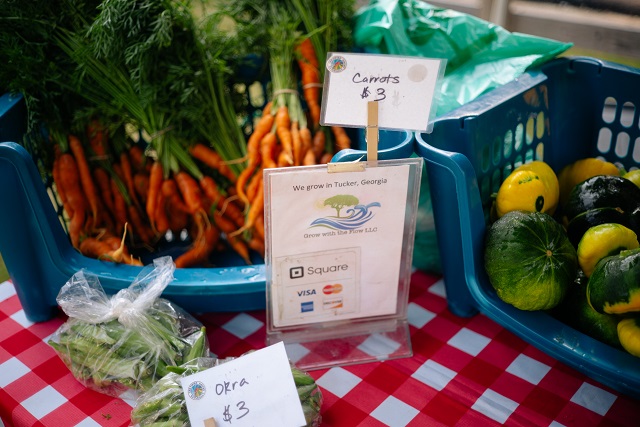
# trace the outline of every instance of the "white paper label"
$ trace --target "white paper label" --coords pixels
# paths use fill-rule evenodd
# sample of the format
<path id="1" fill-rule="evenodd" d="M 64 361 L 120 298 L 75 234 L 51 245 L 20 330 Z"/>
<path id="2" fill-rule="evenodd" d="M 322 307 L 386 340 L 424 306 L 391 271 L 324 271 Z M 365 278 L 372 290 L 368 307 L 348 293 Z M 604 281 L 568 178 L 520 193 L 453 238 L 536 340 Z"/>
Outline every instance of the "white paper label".
<path id="1" fill-rule="evenodd" d="M 271 242 L 271 306 L 273 322 L 277 327 L 391 314 L 396 312 L 409 170 L 409 165 L 368 168 L 363 172 L 327 173 L 326 168 L 299 168 L 293 173 L 271 173 L 270 187 L 264 190 L 270 192 Z"/>
<path id="2" fill-rule="evenodd" d="M 326 125 L 337 125 L 349 127 L 367 127 L 367 101 L 378 101 L 378 128 L 388 129 L 422 131 L 427 129 L 442 60 L 402 56 L 338 53 L 330 53 L 326 65 L 321 124 Z"/>
<path id="3" fill-rule="evenodd" d="M 298 394 L 294 382 L 284 344 L 280 342 L 270 346 L 201 372 L 182 378 L 181 383 L 184 393 L 190 422 L 192 426 L 204 426 L 204 421 L 213 418 L 218 426 L 247 427 L 258 426 L 262 427 L 305 426 L 306 422 Z"/>

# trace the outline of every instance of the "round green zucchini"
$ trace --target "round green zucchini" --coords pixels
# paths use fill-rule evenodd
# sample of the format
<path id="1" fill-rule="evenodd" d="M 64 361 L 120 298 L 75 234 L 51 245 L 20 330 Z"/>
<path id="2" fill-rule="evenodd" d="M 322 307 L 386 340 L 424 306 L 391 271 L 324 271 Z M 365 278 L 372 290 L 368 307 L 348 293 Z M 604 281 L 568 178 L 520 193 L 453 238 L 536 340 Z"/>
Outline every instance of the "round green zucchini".
<path id="1" fill-rule="evenodd" d="M 640 311 L 640 248 L 622 251 L 618 254 L 601 259 L 596 265 L 587 284 L 587 297 L 590 305 L 600 313 L 619 314 Z"/>
<path id="2" fill-rule="evenodd" d="M 619 176 L 609 175 L 597 175 L 582 182 L 575 186 L 569 195 L 568 201 L 564 207 L 565 223 L 569 223 L 572 219 L 581 213 L 592 209 L 609 207 L 610 208 L 617 208 L 624 213 L 630 214 L 638 209 L 640 205 L 640 189 L 634 183 L 629 180 Z"/>
<path id="3" fill-rule="evenodd" d="M 548 214 L 537 212 L 511 211 L 506 214 L 491 225 L 487 232 L 485 244 L 485 267 L 490 281 L 500 299 L 522 310 L 545 310 L 556 306 L 563 298 L 569 285 L 573 282 L 578 268 L 576 250 L 569 241 L 562 226 Z"/>

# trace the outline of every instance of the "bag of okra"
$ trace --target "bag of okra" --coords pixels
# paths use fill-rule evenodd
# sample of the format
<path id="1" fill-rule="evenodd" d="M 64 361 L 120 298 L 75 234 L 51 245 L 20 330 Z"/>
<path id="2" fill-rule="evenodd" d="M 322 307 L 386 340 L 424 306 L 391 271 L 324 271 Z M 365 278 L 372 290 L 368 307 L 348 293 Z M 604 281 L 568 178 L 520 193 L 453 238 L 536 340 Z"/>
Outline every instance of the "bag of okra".
<path id="1" fill-rule="evenodd" d="M 184 310 L 159 295 L 172 280 L 175 267 L 172 258 L 168 256 L 155 259 L 153 265 L 145 266 L 131 285 L 112 296 L 107 295 L 95 275 L 79 270 L 61 289 L 56 300 L 68 318 L 51 337 L 49 343 L 77 379 L 87 387 L 112 396 L 119 396 L 128 391 L 134 391 L 134 396 L 151 388 L 156 381 L 168 373 L 168 366 L 178 366 L 196 358 L 209 356 L 209 345 L 203 325 Z"/>

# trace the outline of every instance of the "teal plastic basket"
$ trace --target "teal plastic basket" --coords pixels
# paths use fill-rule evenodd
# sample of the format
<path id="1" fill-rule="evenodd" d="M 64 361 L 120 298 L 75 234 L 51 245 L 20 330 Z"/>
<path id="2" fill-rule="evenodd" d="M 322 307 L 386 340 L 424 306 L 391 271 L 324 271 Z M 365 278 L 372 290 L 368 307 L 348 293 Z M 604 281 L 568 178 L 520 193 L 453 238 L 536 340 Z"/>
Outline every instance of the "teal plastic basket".
<path id="1" fill-rule="evenodd" d="M 20 143 L 26 130 L 26 110 L 22 97 L 5 94 L 0 99 L 0 198 L 2 205 L 0 212 L 0 251 L 27 318 L 35 322 L 48 320 L 56 313 L 57 305 L 56 298 L 60 289 L 75 272 L 83 269 L 97 276 L 106 293 L 113 294 L 129 286 L 140 272 L 141 267 L 117 264 L 85 257 L 73 248 L 60 220 L 61 211 L 51 193 L 47 178 L 42 176 L 36 164 L 38 156 L 30 154 Z M 230 253 L 216 254 L 216 268 L 200 268 L 176 269 L 173 281 L 165 288 L 163 296 L 192 313 L 252 311 L 266 308 L 266 285 L 264 259 L 253 256 L 254 265 L 246 265 L 237 255 Z M 401 158 L 413 151 L 414 134 L 406 131 L 394 132 L 381 132 L 380 142 L 385 158 Z M 354 148 L 348 153 L 357 153 L 366 148 L 364 133 L 349 129 Z M 162 248 L 165 256 L 180 251 L 179 247 Z"/>
<path id="2" fill-rule="evenodd" d="M 426 160 L 440 253 L 449 309 L 458 316 L 470 316 L 479 311 L 541 350 L 602 383 L 633 397 L 640 398 L 640 359 L 589 337 L 562 323 L 544 312 L 525 312 L 505 303 L 498 298 L 486 275 L 483 262 L 484 240 L 491 196 L 515 166 L 534 160 L 544 160 L 556 171 L 578 159 L 589 157 L 600 157 L 631 170 L 640 166 L 640 70 L 591 58 L 559 58 L 435 120 L 432 134 L 416 133 L 416 150 Z"/>

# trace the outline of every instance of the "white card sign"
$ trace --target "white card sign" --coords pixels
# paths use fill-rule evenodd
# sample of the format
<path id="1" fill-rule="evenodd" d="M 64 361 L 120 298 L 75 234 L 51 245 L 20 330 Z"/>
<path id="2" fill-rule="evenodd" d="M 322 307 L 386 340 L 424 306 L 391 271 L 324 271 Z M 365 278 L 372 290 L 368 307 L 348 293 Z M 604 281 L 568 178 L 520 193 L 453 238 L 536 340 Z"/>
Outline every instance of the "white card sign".
<path id="1" fill-rule="evenodd" d="M 367 101 L 374 101 L 378 102 L 379 114 L 378 128 L 385 129 L 421 131 L 427 130 L 431 116 L 433 100 L 439 78 L 444 71 L 444 60 L 388 55 L 341 53 L 329 53 L 326 64 L 321 123 L 323 125 L 336 125 L 348 127 L 367 127 Z"/>
<path id="2" fill-rule="evenodd" d="M 280 342 L 270 346 L 198 373 L 181 378 L 181 383 L 184 393 L 190 422 L 192 426 L 205 426 L 205 421 L 213 418 L 217 426 L 248 427 L 258 426 L 262 427 L 305 426 L 306 422 L 285 349 L 284 344 Z"/>

